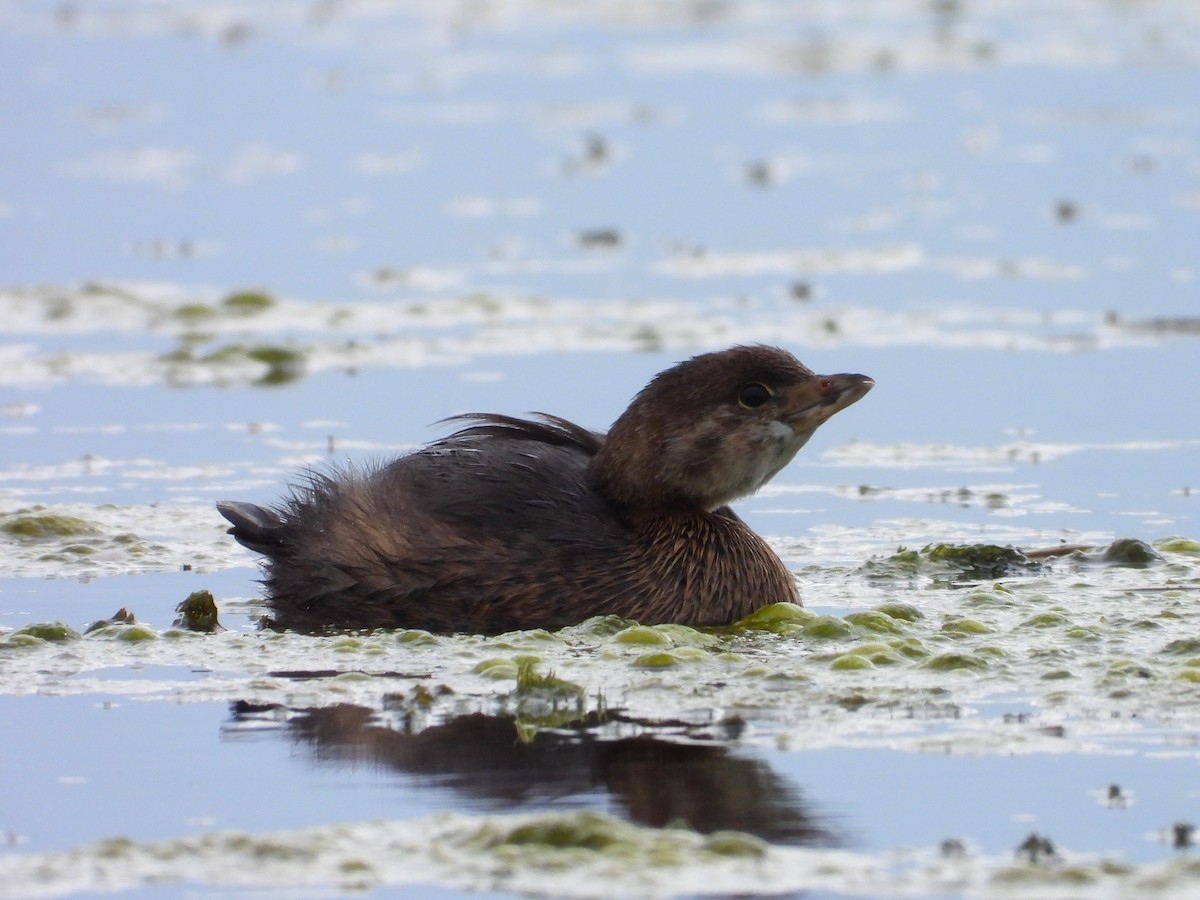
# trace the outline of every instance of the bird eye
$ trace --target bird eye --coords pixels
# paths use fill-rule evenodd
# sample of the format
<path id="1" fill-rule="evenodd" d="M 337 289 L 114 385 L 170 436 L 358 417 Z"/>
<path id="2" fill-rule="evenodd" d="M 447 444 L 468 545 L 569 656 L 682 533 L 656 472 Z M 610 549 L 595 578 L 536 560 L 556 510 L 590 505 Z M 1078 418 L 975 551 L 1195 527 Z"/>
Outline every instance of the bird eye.
<path id="1" fill-rule="evenodd" d="M 772 396 L 772 392 L 763 384 L 756 382 L 745 384 L 738 392 L 738 403 L 745 408 L 757 408 L 763 406 Z"/>

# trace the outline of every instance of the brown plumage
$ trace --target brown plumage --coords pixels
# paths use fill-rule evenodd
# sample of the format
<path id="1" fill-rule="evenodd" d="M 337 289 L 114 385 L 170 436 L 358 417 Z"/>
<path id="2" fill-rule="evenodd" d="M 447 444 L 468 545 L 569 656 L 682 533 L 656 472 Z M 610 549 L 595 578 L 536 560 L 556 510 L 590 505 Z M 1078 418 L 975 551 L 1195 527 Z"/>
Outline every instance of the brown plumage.
<path id="1" fill-rule="evenodd" d="M 480 413 L 458 418 L 467 426 L 446 438 L 379 468 L 314 474 L 275 510 L 235 501 L 216 504 L 239 543 L 267 557 L 265 583 L 274 627 L 304 631 L 401 627 L 443 632 L 493 633 L 524 628 L 558 628 L 598 614 L 614 614 L 648 623 L 727 624 L 766 603 L 799 599 L 791 575 L 771 549 L 726 506 L 761 487 L 788 462 L 822 422 L 863 396 L 874 383 L 862 375 L 817 376 L 782 349 L 753 345 L 700 355 L 658 374 L 604 436 L 547 414 L 534 421 Z"/>

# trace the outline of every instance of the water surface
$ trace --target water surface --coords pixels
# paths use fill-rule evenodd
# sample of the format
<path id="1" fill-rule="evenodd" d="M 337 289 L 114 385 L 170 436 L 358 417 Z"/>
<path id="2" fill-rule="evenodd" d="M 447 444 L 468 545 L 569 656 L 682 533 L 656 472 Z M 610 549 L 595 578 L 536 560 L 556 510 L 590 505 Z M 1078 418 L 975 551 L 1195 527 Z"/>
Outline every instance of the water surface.
<path id="1" fill-rule="evenodd" d="M 408 887 L 413 893 L 951 895 L 1186 894 L 1197 887 L 1187 828 L 1199 819 L 1192 783 L 1200 734 L 1196 386 L 1200 17 L 1190 3 L 768 3 L 212 4 L 0 4 L 1 95 L 11 135 L 0 146 L 0 712 L 1 894 L 42 897 L 103 890 L 339 892 Z M 271 501 L 304 466 L 388 457 L 444 433 L 430 424 L 454 412 L 548 410 L 603 429 L 654 372 L 691 353 L 751 340 L 785 345 L 818 371 L 865 371 L 878 387 L 827 426 L 769 487 L 737 508 L 795 570 L 808 613 L 784 610 L 727 634 L 592 621 L 554 635 L 301 637 L 260 634 L 255 561 L 227 538 L 213 500 Z M 910 551 L 937 543 L 1097 547 L 1032 569 L 963 573 Z M 201 588 L 215 594 L 226 631 L 202 636 L 172 628 L 177 603 Z M 1140 540 L 1158 558 L 1103 557 L 1116 538 Z M 125 607 L 139 623 L 83 630 Z"/>

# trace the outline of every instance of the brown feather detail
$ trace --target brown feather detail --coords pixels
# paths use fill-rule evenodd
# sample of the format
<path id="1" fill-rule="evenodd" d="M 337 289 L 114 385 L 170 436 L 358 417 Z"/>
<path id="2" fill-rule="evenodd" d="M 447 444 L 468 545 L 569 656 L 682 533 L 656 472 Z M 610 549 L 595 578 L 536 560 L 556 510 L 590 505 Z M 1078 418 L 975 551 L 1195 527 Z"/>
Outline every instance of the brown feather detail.
<path id="1" fill-rule="evenodd" d="M 766 603 L 800 600 L 794 580 L 782 561 L 760 537 L 738 520 L 718 513 L 676 513 L 639 517 L 633 526 L 636 537 L 635 568 L 642 578 L 635 596 L 624 598 L 629 605 L 615 610 L 618 614 L 646 623 L 674 622 L 694 626 L 728 624 L 749 614 Z"/>
<path id="2" fill-rule="evenodd" d="M 470 436 L 524 438 L 558 446 L 573 446 L 592 456 L 601 448 L 605 434 L 584 428 L 564 418 L 547 413 L 533 412 L 538 420 L 531 420 L 491 413 L 466 413 L 441 419 L 441 423 L 469 422 L 474 423 L 454 433 L 450 439 Z"/>
<path id="3" fill-rule="evenodd" d="M 576 547 L 524 549 L 496 540 L 471 543 L 443 528 L 430 532 L 437 551 L 416 556 L 402 552 L 389 531 L 358 523 L 357 530 L 326 534 L 317 553 L 342 561 L 321 580 L 325 595 L 300 603 L 276 604 L 276 627 L 312 631 L 334 622 L 361 628 L 420 628 L 436 632 L 459 631 L 494 633 L 530 627 L 559 628 L 594 615 L 616 615 L 650 624 L 671 622 L 696 626 L 729 624 L 767 603 L 799 600 L 791 574 L 766 543 L 743 524 L 721 515 L 700 513 L 647 518 L 634 524 L 622 553 L 609 548 L 587 552 Z M 267 582 L 272 596 L 299 598 L 290 568 L 272 567 Z"/>

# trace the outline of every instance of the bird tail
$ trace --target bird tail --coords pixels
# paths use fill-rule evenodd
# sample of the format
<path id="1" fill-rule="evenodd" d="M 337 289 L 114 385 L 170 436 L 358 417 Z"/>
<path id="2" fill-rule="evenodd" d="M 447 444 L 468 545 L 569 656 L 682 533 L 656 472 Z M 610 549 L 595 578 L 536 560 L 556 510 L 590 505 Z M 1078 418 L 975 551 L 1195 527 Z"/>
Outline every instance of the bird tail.
<path id="1" fill-rule="evenodd" d="M 236 501 L 217 501 L 216 508 L 233 526 L 228 531 L 241 545 L 255 552 L 271 557 L 280 556 L 285 545 L 285 525 L 276 512 L 251 503 Z"/>

